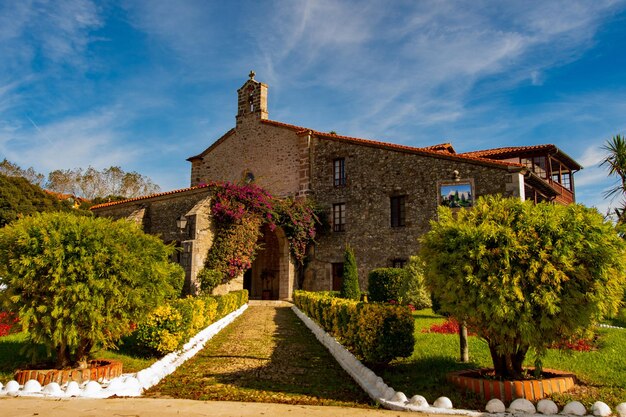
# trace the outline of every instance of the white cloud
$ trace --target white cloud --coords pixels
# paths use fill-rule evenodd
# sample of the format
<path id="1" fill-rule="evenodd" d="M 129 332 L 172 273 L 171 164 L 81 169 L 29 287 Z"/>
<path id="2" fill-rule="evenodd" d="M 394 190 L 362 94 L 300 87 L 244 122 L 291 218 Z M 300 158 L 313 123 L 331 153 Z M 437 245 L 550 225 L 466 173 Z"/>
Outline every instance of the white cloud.
<path id="1" fill-rule="evenodd" d="M 124 143 L 124 137 L 120 128 L 125 120 L 125 111 L 121 109 L 105 109 L 69 118 L 48 124 L 40 125 L 34 119 L 31 126 L 26 120 L 22 126 L 0 126 L 0 153 L 13 162 L 25 166 L 34 166 L 38 171 L 46 172 L 56 169 L 92 166 L 100 168 L 127 163 L 135 157 L 137 152 L 136 145 Z"/>

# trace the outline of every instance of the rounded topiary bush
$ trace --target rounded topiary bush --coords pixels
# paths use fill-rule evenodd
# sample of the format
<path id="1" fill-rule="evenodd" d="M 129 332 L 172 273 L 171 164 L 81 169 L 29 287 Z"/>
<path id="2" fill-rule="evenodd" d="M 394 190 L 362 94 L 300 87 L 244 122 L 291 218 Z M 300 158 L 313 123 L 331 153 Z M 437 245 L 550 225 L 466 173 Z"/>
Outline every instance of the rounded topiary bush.
<path id="1" fill-rule="evenodd" d="M 138 323 L 156 306 L 179 295 L 184 278 L 184 272 L 180 266 L 169 261 L 174 247 L 164 245 L 158 237 L 147 235 L 136 225 L 130 222 L 74 215 L 70 213 L 43 213 L 20 219 L 0 229 L 0 287 L 5 286 L 0 298 L 5 308 L 18 316 L 31 344 L 42 344 L 56 353 L 57 366 L 62 367 L 77 365 L 86 366 L 91 352 L 97 349 L 111 347 L 123 336 L 129 334 L 133 323 Z"/>
<path id="2" fill-rule="evenodd" d="M 380 302 L 398 301 L 401 297 L 403 285 L 406 275 L 406 271 L 399 268 L 379 268 L 371 271 L 368 276 L 368 283 L 369 301 Z"/>

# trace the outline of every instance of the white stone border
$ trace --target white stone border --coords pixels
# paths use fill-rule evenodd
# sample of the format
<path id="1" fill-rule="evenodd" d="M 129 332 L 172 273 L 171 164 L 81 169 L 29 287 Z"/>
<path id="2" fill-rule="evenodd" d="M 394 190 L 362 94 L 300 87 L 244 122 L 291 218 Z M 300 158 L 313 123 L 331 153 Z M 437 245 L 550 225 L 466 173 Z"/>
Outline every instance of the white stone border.
<path id="1" fill-rule="evenodd" d="M 431 407 L 423 396 L 416 395 L 408 399 L 404 393 L 396 391 L 385 383 L 382 378 L 366 367 L 351 353 L 347 350 L 334 338 L 326 332 L 314 321 L 307 316 L 297 307 L 293 304 L 292 309 L 317 338 L 330 352 L 343 369 L 359 384 L 370 397 L 387 409 L 399 411 L 411 411 L 444 415 L 459 415 L 473 417 L 535 416 L 537 411 L 547 416 L 556 416 L 558 412 L 557 406 L 550 400 L 543 400 L 539 401 L 536 408 L 530 401 L 522 399 L 514 400 L 507 410 L 502 401 L 495 399 L 489 401 L 486 407 L 487 412 L 482 412 L 460 409 L 454 409 L 450 400 L 446 397 L 439 397 Z M 572 416 L 583 416 L 588 412 L 581 403 L 574 401 L 567 404 L 561 413 Z M 610 408 L 605 403 L 595 402 L 591 411 L 595 417 L 605 417 L 611 414 Z M 621 403 L 616 408 L 616 412 L 619 417 L 626 417 L 626 403 Z"/>
<path id="2" fill-rule="evenodd" d="M 150 366 L 136 373 L 125 374 L 109 381 L 103 381 L 102 384 L 95 381 L 89 381 L 80 385 L 74 381 L 70 382 L 62 389 L 58 383 L 51 383 L 42 388 L 39 382 L 35 380 L 29 380 L 22 387 L 15 381 L 10 381 L 4 386 L 0 382 L 0 396 L 25 397 L 42 397 L 59 398 L 74 397 L 97 398 L 107 398 L 112 396 L 135 397 L 140 396 L 144 390 L 156 385 L 166 376 L 172 373 L 187 360 L 199 352 L 210 339 L 231 323 L 248 308 L 248 304 L 244 304 L 240 308 L 208 326 L 193 337 L 179 350 L 168 354 Z"/>

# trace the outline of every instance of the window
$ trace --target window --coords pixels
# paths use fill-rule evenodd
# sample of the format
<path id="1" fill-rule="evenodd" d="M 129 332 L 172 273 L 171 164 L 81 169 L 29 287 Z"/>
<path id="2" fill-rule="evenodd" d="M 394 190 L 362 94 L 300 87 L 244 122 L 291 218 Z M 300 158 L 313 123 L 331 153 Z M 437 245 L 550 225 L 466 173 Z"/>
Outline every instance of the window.
<path id="1" fill-rule="evenodd" d="M 345 203 L 333 204 L 333 232 L 345 232 L 346 216 L 346 210 Z"/>
<path id="2" fill-rule="evenodd" d="M 333 161 L 333 166 L 334 186 L 336 187 L 345 186 L 346 184 L 345 160 L 346 158 L 338 158 Z"/>
<path id="3" fill-rule="evenodd" d="M 538 157 L 533 157 L 533 171 L 542 178 L 546 179 L 547 177 L 547 173 L 546 158 L 542 156 Z"/>
<path id="4" fill-rule="evenodd" d="M 404 268 L 406 264 L 406 259 L 403 259 L 399 258 L 397 259 L 393 259 L 392 262 L 392 267 L 395 268 Z"/>
<path id="5" fill-rule="evenodd" d="M 569 190 L 572 190 L 571 177 L 571 173 L 569 172 L 564 172 L 562 175 L 562 185 Z"/>
<path id="6" fill-rule="evenodd" d="M 391 208 L 391 227 L 404 227 L 405 225 L 406 210 L 405 208 L 406 196 L 395 196 L 390 198 Z"/>

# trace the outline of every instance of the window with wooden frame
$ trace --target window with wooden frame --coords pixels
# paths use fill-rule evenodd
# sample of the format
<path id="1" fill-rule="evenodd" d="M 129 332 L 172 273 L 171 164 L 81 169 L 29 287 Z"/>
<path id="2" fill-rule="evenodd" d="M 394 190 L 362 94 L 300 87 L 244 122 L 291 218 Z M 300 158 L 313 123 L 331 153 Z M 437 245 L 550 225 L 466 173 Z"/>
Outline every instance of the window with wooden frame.
<path id="1" fill-rule="evenodd" d="M 406 196 L 390 196 L 391 221 L 391 227 L 404 227 L 406 224 Z"/>
<path id="2" fill-rule="evenodd" d="M 339 187 L 346 186 L 346 177 L 345 162 L 345 158 L 338 158 L 333 160 L 333 170 L 334 186 Z"/>
<path id="3" fill-rule="evenodd" d="M 344 232 L 346 229 L 346 203 L 339 203 L 337 204 L 333 204 L 333 232 Z"/>

